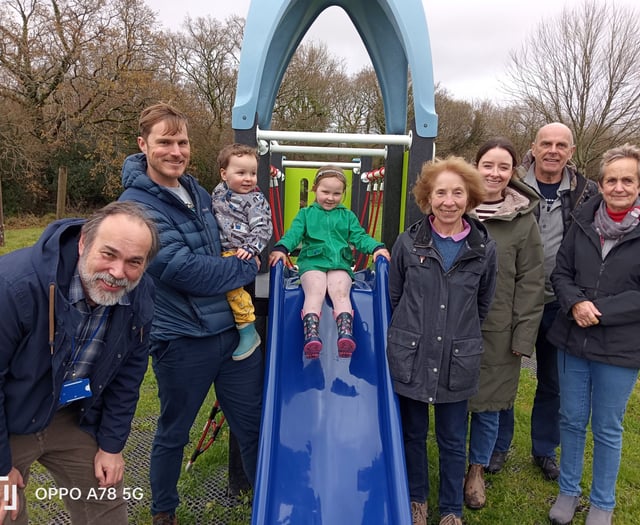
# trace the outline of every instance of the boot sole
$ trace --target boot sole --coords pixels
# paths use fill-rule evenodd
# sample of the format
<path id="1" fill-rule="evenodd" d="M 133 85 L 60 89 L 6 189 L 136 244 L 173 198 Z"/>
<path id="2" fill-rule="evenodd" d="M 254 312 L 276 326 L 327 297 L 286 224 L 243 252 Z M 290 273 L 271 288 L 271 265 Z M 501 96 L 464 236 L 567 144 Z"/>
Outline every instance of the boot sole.
<path id="1" fill-rule="evenodd" d="M 303 351 L 304 349 L 304 354 L 306 358 L 311 359 L 315 359 L 319 358 L 320 353 L 322 349 L 322 343 L 319 341 L 311 341 L 305 345 Z"/>
<path id="2" fill-rule="evenodd" d="M 344 338 L 343 339 L 339 339 L 337 344 L 338 348 L 338 353 L 339 357 L 346 358 L 351 357 L 356 346 L 354 341 L 350 339 Z"/>
<path id="3" fill-rule="evenodd" d="M 246 359 L 252 355 L 259 346 L 259 344 L 253 348 L 246 352 L 240 355 L 232 355 L 232 360 L 236 361 L 240 361 Z"/>

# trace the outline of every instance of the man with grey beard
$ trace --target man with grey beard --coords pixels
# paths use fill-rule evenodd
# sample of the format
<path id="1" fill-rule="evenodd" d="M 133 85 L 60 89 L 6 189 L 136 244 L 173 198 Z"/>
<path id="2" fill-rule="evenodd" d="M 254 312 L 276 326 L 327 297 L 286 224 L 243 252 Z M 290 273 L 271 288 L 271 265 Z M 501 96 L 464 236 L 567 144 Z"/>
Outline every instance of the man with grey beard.
<path id="1" fill-rule="evenodd" d="M 153 285 L 143 272 L 157 252 L 159 241 L 156 227 L 137 204 L 117 201 L 108 205 L 92 215 L 88 220 L 64 219 L 50 224 L 35 245 L 0 257 L 0 446 L 0 523 L 29 523 L 24 491 L 31 465 L 37 461 L 51 473 L 61 494 L 66 491 L 65 504 L 74 524 L 125 525 L 128 521 L 122 484 L 124 468 L 122 451 L 128 436 L 148 358 L 148 338 L 153 312 Z"/>

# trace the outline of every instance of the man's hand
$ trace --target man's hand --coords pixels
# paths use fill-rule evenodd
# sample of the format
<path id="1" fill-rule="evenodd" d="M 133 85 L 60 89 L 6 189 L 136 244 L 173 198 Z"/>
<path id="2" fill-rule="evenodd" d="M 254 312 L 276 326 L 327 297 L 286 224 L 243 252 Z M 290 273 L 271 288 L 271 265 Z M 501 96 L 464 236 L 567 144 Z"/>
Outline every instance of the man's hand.
<path id="1" fill-rule="evenodd" d="M 20 510 L 20 503 L 19 499 L 13 499 L 12 496 L 13 493 L 12 486 L 16 486 L 21 489 L 25 487 L 21 473 L 13 466 L 7 476 L 7 480 L 0 481 L 0 523 L 2 523 L 9 511 L 6 510 L 5 506 L 16 507 L 10 511 L 10 520 L 15 521 Z M 8 501 L 3 498 L 6 493 L 10 496 Z"/>
<path id="2" fill-rule="evenodd" d="M 572 310 L 572 314 L 574 319 L 579 326 L 585 328 L 599 324 L 599 318 L 602 314 L 591 301 L 582 301 L 573 305 Z"/>
<path id="3" fill-rule="evenodd" d="M 121 453 L 112 454 L 106 452 L 99 448 L 94 459 L 95 476 L 98 480 L 100 487 L 108 487 L 113 486 L 122 481 L 124 472 L 124 460 Z"/>

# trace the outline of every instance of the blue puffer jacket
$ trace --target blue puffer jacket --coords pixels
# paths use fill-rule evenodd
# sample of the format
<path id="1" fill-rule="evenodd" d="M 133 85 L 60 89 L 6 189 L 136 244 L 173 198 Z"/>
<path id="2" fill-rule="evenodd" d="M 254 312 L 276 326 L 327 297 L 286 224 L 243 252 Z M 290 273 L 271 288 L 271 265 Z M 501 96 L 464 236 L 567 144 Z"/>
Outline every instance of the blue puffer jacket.
<path id="1" fill-rule="evenodd" d="M 151 339 L 164 341 L 185 337 L 205 337 L 217 334 L 235 326 L 234 319 L 225 296 L 225 292 L 244 286 L 255 279 L 258 268 L 254 260 L 245 261 L 234 257 L 220 257 L 221 249 L 218 227 L 211 209 L 211 196 L 190 175 L 182 175 L 180 182 L 190 194 L 194 204 L 194 209 L 190 209 L 169 190 L 153 182 L 146 174 L 147 165 L 145 155 L 140 153 L 128 157 L 125 161 L 122 172 L 122 180 L 125 190 L 118 200 L 136 201 L 147 207 L 159 230 L 161 249 L 148 268 L 147 273 L 152 276 L 156 285 L 156 300 Z"/>
<path id="2" fill-rule="evenodd" d="M 71 340 L 82 315 L 68 302 L 68 289 L 78 261 L 78 240 L 83 220 L 67 219 L 51 223 L 34 246 L 13 252 L 0 258 L 0 389 L 0 475 L 5 475 L 11 470 L 12 462 L 8 434 L 31 434 L 42 430 L 48 426 L 57 408 L 66 362 L 70 359 Z M 95 436 L 100 448 L 110 453 L 120 452 L 125 445 L 138 398 L 140 384 L 147 368 L 149 336 L 153 311 L 153 285 L 150 278 L 143 276 L 138 286 L 129 294 L 130 306 L 113 306 L 105 343 L 106 351 L 102 352 L 91 373 L 90 380 L 93 396 L 73 403 L 78 407 L 80 427 Z M 49 297 L 51 285 L 55 294 L 55 334 L 53 355 L 49 343 Z"/>

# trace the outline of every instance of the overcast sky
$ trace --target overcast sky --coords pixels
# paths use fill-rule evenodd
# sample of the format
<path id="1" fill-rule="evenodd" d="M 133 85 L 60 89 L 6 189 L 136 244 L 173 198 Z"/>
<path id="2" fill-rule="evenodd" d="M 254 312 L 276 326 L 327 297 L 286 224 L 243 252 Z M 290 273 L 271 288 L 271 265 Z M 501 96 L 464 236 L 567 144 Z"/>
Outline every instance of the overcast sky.
<path id="1" fill-rule="evenodd" d="M 564 7 L 579 5 L 583 0 L 422 0 L 429 31 L 435 82 L 438 82 L 457 98 L 468 100 L 481 99 L 497 100 L 501 98 L 501 87 L 506 81 L 505 71 L 509 60 L 509 52 L 520 48 L 531 31 L 543 20 L 558 17 Z M 333 55 L 343 59 L 349 70 L 355 72 L 371 63 L 363 44 L 353 25 L 343 10 L 336 6 L 326 9 L 311 27 L 304 41 L 324 41 Z M 166 27 L 178 29 L 187 15 L 194 17 L 209 15 L 222 21 L 232 14 L 236 14 L 246 19 L 251 0 L 147 0 L 147 4 L 157 13 L 160 22 Z M 616 5 L 637 6 L 637 0 L 615 0 Z"/>

